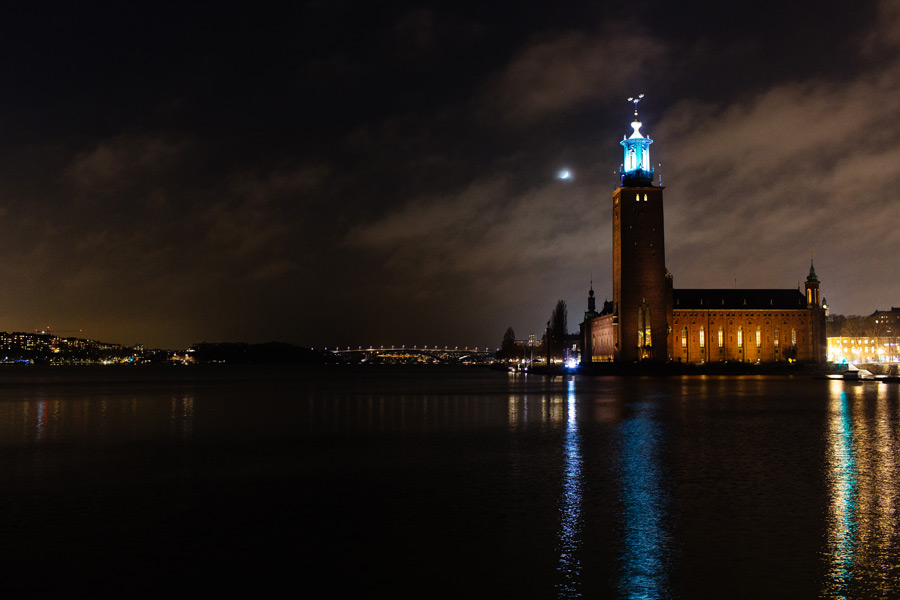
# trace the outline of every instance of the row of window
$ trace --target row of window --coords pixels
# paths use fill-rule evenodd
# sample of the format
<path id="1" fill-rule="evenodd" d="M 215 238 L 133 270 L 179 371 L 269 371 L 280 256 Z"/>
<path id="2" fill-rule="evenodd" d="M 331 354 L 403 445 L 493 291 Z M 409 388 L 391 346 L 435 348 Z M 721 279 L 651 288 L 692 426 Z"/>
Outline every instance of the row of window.
<path id="1" fill-rule="evenodd" d="M 758 317 L 796 317 L 798 313 L 782 313 L 755 310 L 751 309 L 737 312 L 726 312 L 720 313 L 719 311 L 713 310 L 698 312 L 692 312 L 688 314 L 681 313 L 681 316 L 700 317 L 706 316 L 708 314 L 730 317 L 740 317 L 750 315 Z M 679 312 L 677 308 L 675 312 Z M 802 312 L 798 314 L 806 314 Z"/>
<path id="2" fill-rule="evenodd" d="M 683 349 L 687 349 L 689 335 L 687 325 L 682 328 L 681 344 Z M 744 333 L 743 326 L 739 326 L 737 330 L 737 348 L 743 348 L 744 344 Z M 755 344 L 758 349 L 762 347 L 762 333 L 761 326 L 757 326 L 755 332 Z M 705 330 L 704 326 L 700 326 L 698 333 L 700 347 L 705 349 Z M 718 348 L 724 348 L 724 329 L 720 326 L 718 329 Z M 779 347 L 779 329 L 776 325 L 773 332 L 774 346 Z M 797 345 L 797 333 L 795 328 L 791 328 L 791 341 L 792 345 Z"/>

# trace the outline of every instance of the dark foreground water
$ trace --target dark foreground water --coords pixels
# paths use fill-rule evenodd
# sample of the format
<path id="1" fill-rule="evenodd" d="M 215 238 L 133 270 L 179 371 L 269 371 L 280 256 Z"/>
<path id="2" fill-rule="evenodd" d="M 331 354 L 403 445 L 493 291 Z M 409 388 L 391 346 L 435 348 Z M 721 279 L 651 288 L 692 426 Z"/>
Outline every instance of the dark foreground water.
<path id="1" fill-rule="evenodd" d="M 87 591 L 125 597 L 143 593 L 240 593 L 260 596 L 466 598 L 900 598 L 900 393 L 897 384 L 855 384 L 799 378 L 549 378 L 461 368 L 195 368 L 143 369 L 0 369 L 0 570 L 4 592 Z"/>

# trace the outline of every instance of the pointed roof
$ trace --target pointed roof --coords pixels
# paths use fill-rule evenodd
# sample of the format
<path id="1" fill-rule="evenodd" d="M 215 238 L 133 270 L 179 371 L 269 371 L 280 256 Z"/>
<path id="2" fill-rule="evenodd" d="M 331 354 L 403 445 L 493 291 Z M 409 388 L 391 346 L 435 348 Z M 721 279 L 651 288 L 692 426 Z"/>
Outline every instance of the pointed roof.
<path id="1" fill-rule="evenodd" d="M 817 282 L 819 281 L 815 272 L 814 267 L 812 259 L 811 262 L 810 271 L 807 280 L 809 282 Z"/>

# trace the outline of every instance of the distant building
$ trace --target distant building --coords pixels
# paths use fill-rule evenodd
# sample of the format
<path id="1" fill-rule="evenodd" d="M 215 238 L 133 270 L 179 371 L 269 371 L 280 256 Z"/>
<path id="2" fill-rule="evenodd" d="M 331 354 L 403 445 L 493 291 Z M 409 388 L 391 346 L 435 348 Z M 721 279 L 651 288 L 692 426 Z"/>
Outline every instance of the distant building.
<path id="1" fill-rule="evenodd" d="M 890 311 L 877 310 L 867 317 L 846 317 L 838 316 L 830 321 L 827 340 L 827 355 L 829 361 L 840 363 L 844 362 L 869 364 L 876 363 L 900 363 L 900 308 L 892 307 Z"/>
<path id="2" fill-rule="evenodd" d="M 900 335 L 900 308 L 893 307 L 888 311 L 877 310 L 870 316 L 880 333 L 887 336 L 896 336 Z"/>
<path id="3" fill-rule="evenodd" d="M 22 363 L 20 362 L 59 364 L 109 364 L 123 362 L 134 362 L 136 358 L 134 351 L 117 344 L 110 344 L 94 340 L 69 337 L 61 337 L 48 333 L 8 332 L 0 332 L 0 363 Z"/>
<path id="4" fill-rule="evenodd" d="M 591 285 L 585 321 L 581 324 L 582 362 L 680 361 L 694 363 L 731 361 L 754 362 L 798 361 L 818 363 L 826 361 L 825 307 L 819 296 L 819 280 L 811 263 L 804 291 L 793 289 L 674 289 L 672 277 L 665 265 L 665 241 L 663 211 L 663 187 L 653 184 L 655 173 L 650 161 L 649 147 L 653 140 L 641 134 L 637 108 L 638 100 L 634 100 L 635 110 L 631 136 L 623 140 L 624 160 L 620 170 L 620 185 L 613 193 L 613 297 L 597 313 Z"/>
<path id="5" fill-rule="evenodd" d="M 835 336 L 827 338 L 827 356 L 829 361 L 837 363 L 859 363 L 863 364 L 882 363 L 895 363 L 900 362 L 900 340 L 895 336 L 866 337 L 862 336 Z"/>

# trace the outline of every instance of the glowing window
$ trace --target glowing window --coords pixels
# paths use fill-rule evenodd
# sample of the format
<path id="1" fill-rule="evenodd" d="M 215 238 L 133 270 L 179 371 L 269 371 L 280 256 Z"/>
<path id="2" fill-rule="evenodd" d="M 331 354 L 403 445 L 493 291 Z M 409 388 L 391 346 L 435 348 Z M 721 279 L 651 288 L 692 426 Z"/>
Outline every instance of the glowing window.
<path id="1" fill-rule="evenodd" d="M 687 344 L 688 334 L 687 327 L 685 326 L 682 331 L 682 338 L 681 342 L 682 344 L 682 348 L 685 349 L 687 348 Z"/>
<path id="2" fill-rule="evenodd" d="M 704 328 L 705 327 L 701 326 L 699 332 L 699 343 L 701 348 L 705 348 L 705 333 Z"/>
<path id="3" fill-rule="evenodd" d="M 720 349 L 724 347 L 724 333 L 722 327 L 720 326 L 718 330 L 718 346 Z"/>
<path id="4" fill-rule="evenodd" d="M 737 336 L 737 342 L 738 348 L 742 348 L 743 346 L 743 342 L 742 327 L 740 326 L 738 327 Z"/>
<path id="5" fill-rule="evenodd" d="M 761 349 L 761 330 L 760 326 L 757 326 L 756 333 L 756 345 L 757 349 Z"/>
<path id="6" fill-rule="evenodd" d="M 637 343 L 638 347 L 643 347 L 645 343 L 644 336 L 644 312 L 642 308 L 638 308 L 638 315 L 637 338 Z"/>

